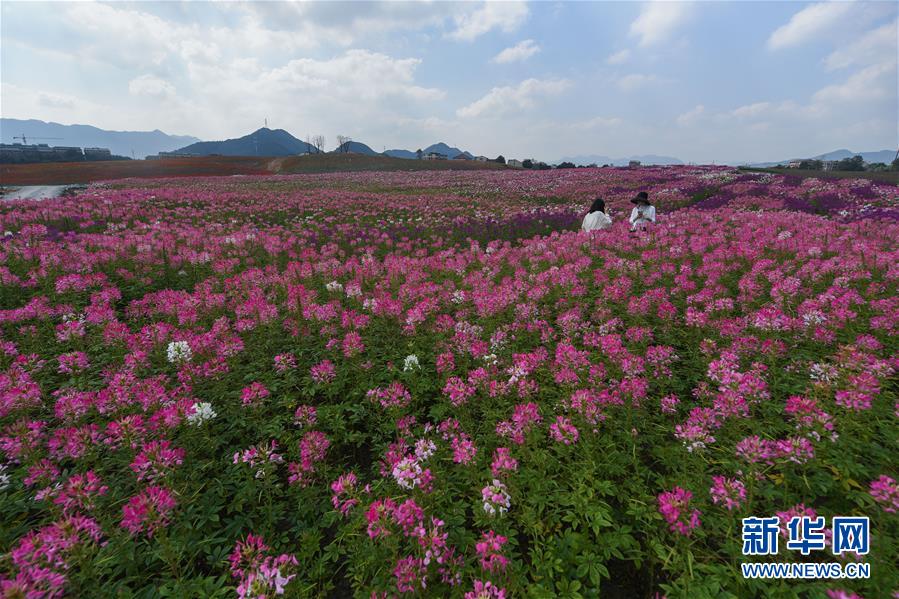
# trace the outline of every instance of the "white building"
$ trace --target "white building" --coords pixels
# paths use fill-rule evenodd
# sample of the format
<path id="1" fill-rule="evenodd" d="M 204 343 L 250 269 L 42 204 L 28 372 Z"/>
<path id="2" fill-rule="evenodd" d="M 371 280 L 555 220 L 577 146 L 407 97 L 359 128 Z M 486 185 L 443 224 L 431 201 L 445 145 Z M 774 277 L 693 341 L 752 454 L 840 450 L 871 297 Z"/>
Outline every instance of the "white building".
<path id="1" fill-rule="evenodd" d="M 508 159 L 506 162 L 507 165 L 514 168 L 522 168 L 523 164 L 522 165 L 522 161 L 515 159 Z"/>

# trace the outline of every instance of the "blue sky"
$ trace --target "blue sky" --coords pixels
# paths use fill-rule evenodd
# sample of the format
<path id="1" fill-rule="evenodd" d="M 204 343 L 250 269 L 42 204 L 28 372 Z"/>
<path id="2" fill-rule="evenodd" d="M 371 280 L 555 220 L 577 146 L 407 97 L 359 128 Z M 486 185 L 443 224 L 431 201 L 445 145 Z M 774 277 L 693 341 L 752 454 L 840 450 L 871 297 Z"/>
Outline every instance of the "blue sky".
<path id="1" fill-rule="evenodd" d="M 440 140 L 482 154 L 552 159 L 585 153 L 617 157 L 654 152 L 697 162 L 761 161 L 811 155 L 843 147 L 858 151 L 896 147 L 899 128 L 897 97 L 897 3 L 893 2 L 389 2 L 237 3 L 187 2 L 39 3 L 4 0 L 0 6 L 0 108 L 1 116 L 89 124 L 108 129 L 151 130 L 215 139 L 244 135 L 267 121 L 296 135 L 324 134 L 332 148 L 339 133 L 376 148 L 418 148 Z"/>

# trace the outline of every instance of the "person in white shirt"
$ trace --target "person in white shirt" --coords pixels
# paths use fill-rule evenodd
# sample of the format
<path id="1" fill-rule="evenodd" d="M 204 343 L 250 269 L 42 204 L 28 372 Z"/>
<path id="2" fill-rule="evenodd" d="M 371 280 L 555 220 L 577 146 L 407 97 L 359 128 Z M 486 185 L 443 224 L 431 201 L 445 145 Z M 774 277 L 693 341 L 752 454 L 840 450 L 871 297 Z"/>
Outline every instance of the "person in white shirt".
<path id="1" fill-rule="evenodd" d="M 631 230 L 644 229 L 650 223 L 654 223 L 656 219 L 656 214 L 655 207 L 649 202 L 647 192 L 641 190 L 631 201 L 635 206 L 632 210 L 629 220 L 631 224 Z"/>
<path id="2" fill-rule="evenodd" d="M 592 204 L 588 213 L 584 218 L 581 227 L 583 231 L 589 231 L 606 229 L 612 226 L 612 221 L 609 216 L 605 213 L 605 202 L 600 198 L 596 198 Z"/>

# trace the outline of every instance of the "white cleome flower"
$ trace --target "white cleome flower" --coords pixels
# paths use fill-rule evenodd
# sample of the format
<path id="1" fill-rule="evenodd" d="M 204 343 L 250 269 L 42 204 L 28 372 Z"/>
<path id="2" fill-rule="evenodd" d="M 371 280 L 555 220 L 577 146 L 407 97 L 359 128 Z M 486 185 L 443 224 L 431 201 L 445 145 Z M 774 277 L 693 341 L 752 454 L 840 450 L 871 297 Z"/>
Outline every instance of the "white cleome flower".
<path id="1" fill-rule="evenodd" d="M 343 291 L 344 288 L 342 284 L 336 281 L 331 281 L 326 285 L 326 289 L 330 292 L 338 292 Z"/>
<path id="2" fill-rule="evenodd" d="M 167 349 L 167 359 L 171 364 L 189 362 L 192 357 L 192 352 L 189 344 L 185 341 L 175 341 L 169 343 Z"/>
<path id="3" fill-rule="evenodd" d="M 10 486 L 11 476 L 6 472 L 8 467 L 4 464 L 0 463 L 0 491 L 4 490 Z"/>
<path id="4" fill-rule="evenodd" d="M 407 356 L 404 360 L 404 371 L 410 371 L 414 369 L 420 369 L 419 361 L 417 355 L 412 354 Z"/>
<path id="5" fill-rule="evenodd" d="M 206 402 L 193 404 L 193 413 L 189 414 L 186 418 L 189 424 L 196 426 L 200 426 L 207 421 L 215 418 L 217 414 L 210 403 Z"/>

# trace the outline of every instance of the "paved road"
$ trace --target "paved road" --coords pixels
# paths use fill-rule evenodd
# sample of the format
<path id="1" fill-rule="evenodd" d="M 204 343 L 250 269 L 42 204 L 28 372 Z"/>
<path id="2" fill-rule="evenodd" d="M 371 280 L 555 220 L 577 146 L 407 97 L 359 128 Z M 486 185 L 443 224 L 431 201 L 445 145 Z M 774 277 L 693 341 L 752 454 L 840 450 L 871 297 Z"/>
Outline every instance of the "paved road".
<path id="1" fill-rule="evenodd" d="M 2 200 L 21 199 L 26 199 L 39 200 L 57 197 L 63 193 L 70 186 L 66 185 L 44 185 L 40 186 L 27 186 L 16 188 L 2 196 Z"/>

